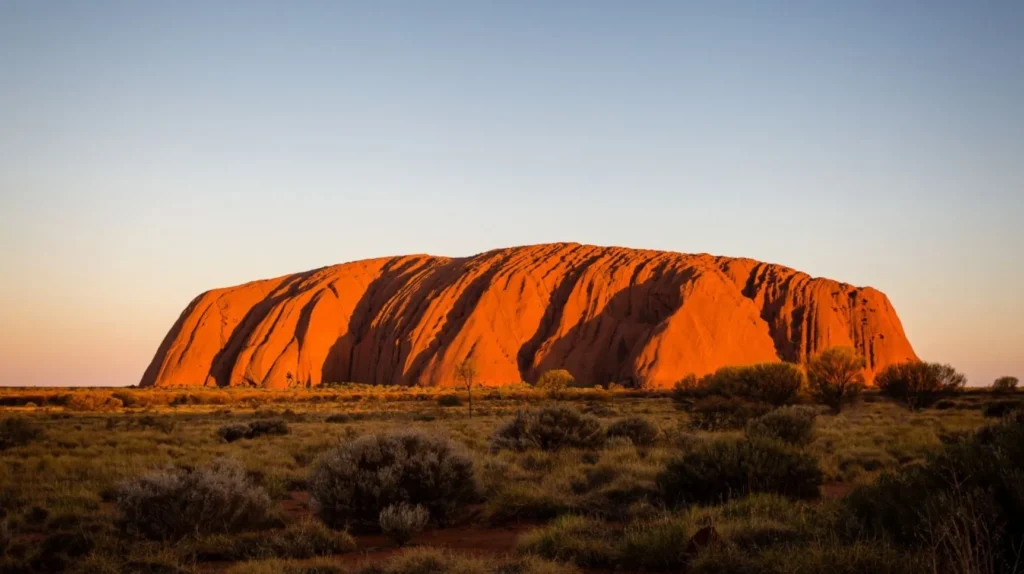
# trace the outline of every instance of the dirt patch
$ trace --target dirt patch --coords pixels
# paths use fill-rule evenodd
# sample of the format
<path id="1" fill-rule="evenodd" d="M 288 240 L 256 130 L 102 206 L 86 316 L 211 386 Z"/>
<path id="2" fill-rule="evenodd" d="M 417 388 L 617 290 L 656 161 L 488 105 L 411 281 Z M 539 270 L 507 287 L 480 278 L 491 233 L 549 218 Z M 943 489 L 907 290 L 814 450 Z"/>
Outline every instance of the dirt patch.
<path id="1" fill-rule="evenodd" d="M 297 491 L 290 491 L 285 499 L 280 502 L 279 507 L 283 519 L 289 522 L 301 521 L 311 515 L 310 500 L 309 492 L 296 490 Z"/>
<path id="2" fill-rule="evenodd" d="M 827 483 L 821 486 L 821 497 L 828 499 L 842 499 L 849 495 L 855 487 L 855 484 L 847 483 L 834 482 L 832 483 Z"/>
<path id="3" fill-rule="evenodd" d="M 490 556 L 510 553 L 514 551 L 518 537 L 522 534 L 537 527 L 535 524 L 516 524 L 499 527 L 489 527 L 478 525 L 473 525 L 431 530 L 416 536 L 409 546 L 426 546 L 444 548 L 478 556 Z M 385 559 L 398 552 L 400 548 L 384 535 L 355 535 L 359 550 L 337 557 L 340 563 L 351 565 L 361 565 L 374 563 Z"/>

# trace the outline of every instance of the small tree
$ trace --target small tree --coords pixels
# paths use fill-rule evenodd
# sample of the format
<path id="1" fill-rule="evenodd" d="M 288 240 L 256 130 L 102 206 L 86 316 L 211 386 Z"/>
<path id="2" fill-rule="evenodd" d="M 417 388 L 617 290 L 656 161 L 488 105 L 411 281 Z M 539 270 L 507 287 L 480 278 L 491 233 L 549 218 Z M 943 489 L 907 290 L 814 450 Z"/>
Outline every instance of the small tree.
<path id="1" fill-rule="evenodd" d="M 912 411 L 928 407 L 942 399 L 954 395 L 966 385 L 966 377 L 949 365 L 916 361 L 892 364 L 882 370 L 876 377 L 875 382 L 882 394 L 893 399 L 904 402 Z"/>
<path id="2" fill-rule="evenodd" d="M 863 370 L 866 364 L 865 358 L 850 347 L 832 347 L 811 358 L 807 364 L 807 377 L 811 394 L 817 402 L 829 406 L 837 415 L 844 406 L 855 402 L 859 396 L 864 384 Z"/>
<path id="3" fill-rule="evenodd" d="M 469 417 L 471 420 L 473 411 L 472 406 L 472 387 L 477 374 L 475 362 L 468 356 L 462 362 L 457 365 L 455 375 L 457 380 L 467 389 L 468 395 L 468 401 Z"/>
<path id="4" fill-rule="evenodd" d="M 568 370 L 562 369 L 553 369 L 544 372 L 538 379 L 534 387 L 549 393 L 555 394 L 576 383 L 572 374 Z"/>
<path id="5" fill-rule="evenodd" d="M 1004 376 L 996 379 L 992 384 L 991 389 L 996 392 L 1012 392 L 1016 390 L 1019 382 L 1017 378 L 1012 376 Z"/>

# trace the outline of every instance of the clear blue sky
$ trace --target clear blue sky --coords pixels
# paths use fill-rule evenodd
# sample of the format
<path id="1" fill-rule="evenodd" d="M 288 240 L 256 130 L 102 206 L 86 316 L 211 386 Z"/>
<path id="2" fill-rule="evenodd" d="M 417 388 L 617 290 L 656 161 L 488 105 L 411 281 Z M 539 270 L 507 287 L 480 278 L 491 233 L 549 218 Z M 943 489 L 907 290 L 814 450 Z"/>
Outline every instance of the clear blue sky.
<path id="1" fill-rule="evenodd" d="M 422 252 L 458 256 L 509 245 L 567 241 L 753 257 L 888 292 L 919 355 L 953 363 L 981 385 L 1002 374 L 1024 374 L 1024 2 L 596 2 L 140 2 L 7 0 L 0 13 L 0 384 L 128 384 L 137 382 L 162 337 L 189 300 L 201 290 L 371 256 Z"/>

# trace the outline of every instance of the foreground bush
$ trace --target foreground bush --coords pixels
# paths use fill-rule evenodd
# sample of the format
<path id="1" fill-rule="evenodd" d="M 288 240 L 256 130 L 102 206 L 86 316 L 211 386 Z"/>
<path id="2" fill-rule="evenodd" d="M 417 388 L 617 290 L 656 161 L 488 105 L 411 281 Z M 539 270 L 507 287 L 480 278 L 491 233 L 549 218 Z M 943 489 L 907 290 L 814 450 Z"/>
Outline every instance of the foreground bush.
<path id="1" fill-rule="evenodd" d="M 430 515 L 429 511 L 422 505 L 410 505 L 402 503 L 397 505 L 390 505 L 380 512 L 379 523 L 381 531 L 392 538 L 398 545 L 403 546 L 407 543 L 417 534 L 422 531 L 429 521 Z"/>
<path id="2" fill-rule="evenodd" d="M 865 358 L 852 348 L 846 347 L 832 347 L 813 357 L 809 360 L 806 367 L 809 391 L 816 402 L 828 406 L 836 413 L 841 412 L 842 408 L 855 402 L 859 397 L 864 385 L 864 369 L 866 365 Z"/>
<path id="3" fill-rule="evenodd" d="M 22 417 L 6 417 L 0 420 L 0 451 L 18 446 L 22 446 L 30 443 L 40 438 L 43 434 L 41 427 L 34 422 Z"/>
<path id="4" fill-rule="evenodd" d="M 492 450 L 524 450 L 535 448 L 546 450 L 556 450 L 564 448 L 598 448 L 604 441 L 604 434 L 600 421 L 595 417 L 583 414 L 572 408 L 564 406 L 557 406 L 534 410 L 518 411 L 513 419 L 507 422 L 494 432 L 490 441 Z"/>
<path id="5" fill-rule="evenodd" d="M 777 409 L 750 421 L 746 427 L 746 435 L 752 439 L 769 439 L 778 440 L 796 446 L 804 446 L 810 443 L 814 437 L 814 425 L 816 414 L 814 408 L 801 406 L 791 406 Z"/>
<path id="6" fill-rule="evenodd" d="M 716 431 L 739 429 L 744 428 L 748 422 L 769 412 L 772 408 L 769 404 L 761 402 L 755 402 L 735 397 L 711 396 L 697 400 L 690 408 L 690 427 L 695 430 Z"/>
<path id="7" fill-rule="evenodd" d="M 657 478 L 657 484 L 665 500 L 671 504 L 718 503 L 757 492 L 774 493 L 793 498 L 814 498 L 818 496 L 823 475 L 814 457 L 776 441 L 732 439 L 721 439 L 706 443 L 668 463 L 666 468 Z"/>
<path id="8" fill-rule="evenodd" d="M 1024 408 L 1024 402 L 1020 401 L 998 401 L 987 404 L 982 411 L 985 418 L 1000 418 L 1010 414 L 1016 410 Z"/>
<path id="9" fill-rule="evenodd" d="M 909 361 L 890 365 L 876 375 L 875 382 L 881 394 L 904 404 L 912 410 L 927 408 L 940 400 L 956 395 L 966 385 L 966 377 L 948 365 L 915 361 Z"/>
<path id="10" fill-rule="evenodd" d="M 606 433 L 607 439 L 619 437 L 629 439 L 635 446 L 642 447 L 652 446 L 656 442 L 660 435 L 660 430 L 657 425 L 645 418 L 636 416 L 623 419 L 617 421 L 608 427 Z"/>
<path id="11" fill-rule="evenodd" d="M 192 470 L 172 470 L 153 473 L 124 482 L 116 493 L 116 506 L 121 516 L 121 524 L 128 533 L 154 540 L 179 540 L 190 535 L 203 534 L 232 533 L 264 526 L 270 519 L 273 505 L 265 490 L 252 484 L 242 467 L 232 461 L 220 460 L 208 466 Z"/>
<path id="12" fill-rule="evenodd" d="M 443 524 L 450 522 L 469 504 L 477 498 L 477 486 L 472 459 L 457 444 L 443 438 L 418 432 L 392 432 L 394 433 L 365 435 L 329 451 L 318 460 L 309 480 L 311 505 L 319 517 L 332 527 L 345 527 L 351 524 L 363 527 L 377 527 L 381 511 L 389 506 L 403 503 L 424 506 L 429 511 L 431 519 Z"/>
<path id="13" fill-rule="evenodd" d="M 969 563 L 982 566 L 978 561 L 988 561 L 991 567 L 978 571 L 1011 572 L 1011 565 L 1017 562 L 1024 544 L 1024 413 L 1017 412 L 999 422 L 979 430 L 968 438 L 945 445 L 941 451 L 931 456 L 926 464 L 882 475 L 876 484 L 855 489 L 843 503 L 859 529 L 855 536 L 876 536 L 903 545 L 934 550 L 951 564 L 958 564 L 965 556 L 972 557 Z"/>

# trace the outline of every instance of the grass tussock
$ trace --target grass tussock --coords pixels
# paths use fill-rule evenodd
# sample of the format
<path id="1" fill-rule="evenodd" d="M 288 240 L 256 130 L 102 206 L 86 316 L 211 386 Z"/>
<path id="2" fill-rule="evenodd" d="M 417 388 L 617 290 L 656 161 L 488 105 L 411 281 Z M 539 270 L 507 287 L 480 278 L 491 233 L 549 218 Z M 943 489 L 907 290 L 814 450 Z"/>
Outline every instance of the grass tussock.
<path id="1" fill-rule="evenodd" d="M 200 561 L 236 561 L 259 560 L 274 558 L 305 559 L 344 553 L 354 551 L 357 544 L 347 532 L 331 530 L 321 523 L 313 520 L 303 520 L 281 529 L 233 536 L 223 535 L 208 537 L 199 541 L 196 546 L 196 558 Z"/>

